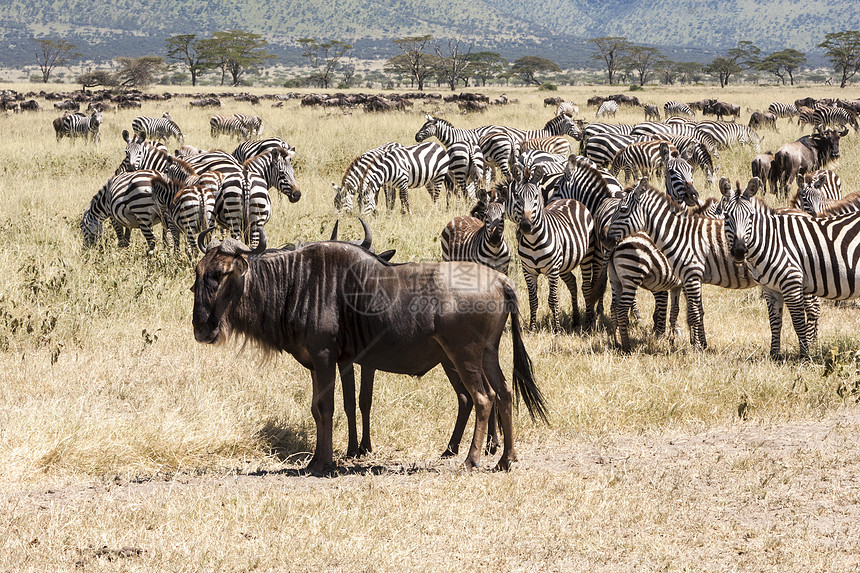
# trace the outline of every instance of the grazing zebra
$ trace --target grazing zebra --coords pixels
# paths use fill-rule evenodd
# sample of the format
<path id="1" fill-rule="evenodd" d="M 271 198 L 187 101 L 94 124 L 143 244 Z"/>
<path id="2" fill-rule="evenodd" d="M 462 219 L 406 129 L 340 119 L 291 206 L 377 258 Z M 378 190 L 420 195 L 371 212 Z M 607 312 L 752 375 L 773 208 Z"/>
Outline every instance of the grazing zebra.
<path id="1" fill-rule="evenodd" d="M 529 329 L 536 330 L 538 305 L 537 290 L 537 279 L 540 274 L 547 275 L 549 283 L 549 304 L 552 314 L 552 328 L 555 333 L 562 332 L 558 306 L 558 283 L 559 277 L 566 285 L 572 297 L 572 316 L 574 324 L 579 324 L 576 277 L 573 272 L 578 265 L 583 264 L 583 293 L 587 300 L 590 296 L 591 277 L 586 277 L 586 270 L 591 268 L 588 258 L 593 256 L 594 221 L 586 207 L 580 202 L 570 199 L 558 199 L 544 206 L 539 188 L 530 182 L 519 180 L 514 188 L 511 199 L 513 220 L 517 223 L 518 250 L 529 295 L 530 315 Z"/>
<path id="2" fill-rule="evenodd" d="M 643 107 L 645 119 L 647 121 L 651 120 L 660 121 L 661 117 L 660 110 L 656 105 L 650 104 L 645 104 Z"/>
<path id="3" fill-rule="evenodd" d="M 86 247 L 92 246 L 102 233 L 104 219 L 109 219 L 116 233 L 119 247 L 127 247 L 130 242 L 130 230 L 138 227 L 146 239 L 148 255 L 155 251 L 155 237 L 152 230 L 155 224 L 162 222 L 162 212 L 153 195 L 152 182 L 154 177 L 160 177 L 159 173 L 149 170 L 129 172 L 111 177 L 104 186 L 99 189 L 84 212 L 80 225 Z M 163 235 L 166 244 L 166 234 Z"/>
<path id="4" fill-rule="evenodd" d="M 334 202 L 336 211 L 352 212 L 353 208 L 354 199 L 360 188 L 362 179 L 369 166 L 374 160 L 374 156 L 383 154 L 386 151 L 395 147 L 403 147 L 400 143 L 392 142 L 367 151 L 353 159 L 345 171 L 340 186 L 333 182 L 331 184 L 335 192 Z M 386 196 L 389 192 L 388 187 L 386 189 Z"/>
<path id="5" fill-rule="evenodd" d="M 712 284 L 733 289 L 749 288 L 757 285 L 743 266 L 735 265 L 730 258 L 723 236 L 723 221 L 684 213 L 684 207 L 674 202 L 665 194 L 649 186 L 647 178 L 642 178 L 633 190 L 619 204 L 609 226 L 608 241 L 614 245 L 636 232 L 645 232 L 665 255 L 672 268 L 672 273 L 682 281 L 687 301 L 687 318 L 692 346 L 703 348 L 707 346 L 704 328 L 702 298 L 702 284 Z"/>
<path id="6" fill-rule="evenodd" d="M 656 135 L 673 136 L 685 136 L 695 138 L 699 137 L 696 131 L 696 124 L 687 122 L 672 122 L 668 123 L 650 122 L 647 121 L 636 124 L 631 132 L 631 135 L 644 136 L 652 137 Z"/>
<path id="7" fill-rule="evenodd" d="M 253 116 L 240 113 L 235 113 L 234 116 L 244 123 L 250 136 L 259 137 L 263 132 L 263 120 L 258 116 Z"/>
<path id="8" fill-rule="evenodd" d="M 783 301 L 788 308 L 802 355 L 808 355 L 810 346 L 816 343 L 818 314 L 817 297 L 835 300 L 857 299 L 860 293 L 860 211 L 831 217 L 817 218 L 777 213 L 755 196 L 758 187 L 749 185 L 745 191 L 738 189 L 725 192 L 725 235 L 733 260 L 745 263 L 759 282 L 774 292 L 779 311 L 770 313 L 771 331 L 781 327 L 781 314 Z M 772 341 L 771 356 L 779 356 L 779 345 Z"/>
<path id="9" fill-rule="evenodd" d="M 496 200 L 490 200 L 486 191 L 482 190 L 479 199 L 479 204 L 473 211 L 473 216 L 456 217 L 447 224 L 441 235 L 442 261 L 469 261 L 482 264 L 507 275 L 510 259 L 510 253 L 503 236 L 505 211 L 504 204 Z M 482 214 L 480 218 L 474 215 Z"/>
<path id="10" fill-rule="evenodd" d="M 77 114 L 71 114 L 67 115 L 62 118 L 62 135 L 71 138 L 83 137 L 87 141 L 91 139 L 96 145 L 99 140 L 99 130 L 103 118 L 101 110 L 95 110 L 88 116 Z M 57 132 L 57 140 L 61 137 L 60 132 Z"/>
<path id="11" fill-rule="evenodd" d="M 695 113 L 689 105 L 685 103 L 676 101 L 667 101 L 663 107 L 665 117 L 679 116 L 694 117 Z"/>
<path id="12" fill-rule="evenodd" d="M 425 122 L 415 135 L 416 142 L 422 142 L 431 137 L 435 137 L 446 147 L 456 141 L 465 141 L 478 145 L 480 136 L 491 131 L 499 129 L 495 126 L 490 125 L 472 129 L 466 129 L 454 128 L 452 124 L 444 119 L 438 118 L 425 114 Z"/>
<path id="13" fill-rule="evenodd" d="M 132 130 L 136 133 L 143 133 L 147 138 L 167 141 L 171 137 L 175 137 L 181 144 L 185 139 L 179 127 L 171 118 L 169 112 L 164 112 L 161 118 L 155 118 L 144 116 L 139 116 L 133 119 L 132 124 Z"/>
<path id="14" fill-rule="evenodd" d="M 652 175 L 664 167 L 663 158 L 661 147 L 666 146 L 670 153 L 677 155 L 679 151 L 674 146 L 665 141 L 655 141 L 651 140 L 633 143 L 619 150 L 611 162 L 609 168 L 610 173 L 617 177 L 623 169 L 625 176 L 625 182 L 629 181 L 634 175 Z"/>
<path id="15" fill-rule="evenodd" d="M 841 181 L 840 190 L 834 199 L 833 195 L 832 182 L 828 180 L 828 174 L 836 175 L 831 171 L 816 171 L 814 174 L 798 175 L 797 180 L 798 188 L 796 206 L 814 217 L 828 217 L 853 212 L 860 210 L 860 192 L 854 192 L 841 199 Z"/>
<path id="16" fill-rule="evenodd" d="M 279 147 L 294 151 L 296 150 L 281 138 L 273 137 L 259 140 L 251 140 L 240 143 L 234 150 L 232 154 L 240 164 L 253 157 L 271 149 Z"/>
<path id="17" fill-rule="evenodd" d="M 569 101 L 562 101 L 558 106 L 556 110 L 556 115 L 561 115 L 563 114 L 572 117 L 579 114 L 579 107 L 575 104 Z"/>
<path id="18" fill-rule="evenodd" d="M 408 195 L 408 188 L 425 186 L 434 202 L 438 200 L 440 188 L 447 176 L 450 159 L 444 148 L 440 145 L 432 142 L 425 142 L 407 147 L 394 147 L 372 157 L 361 183 L 359 195 L 362 215 L 377 213 L 376 198 L 380 189 L 390 185 L 398 190 L 401 203 L 401 213 L 411 213 Z M 389 202 L 389 208 L 393 208 L 393 194 Z"/>
<path id="19" fill-rule="evenodd" d="M 244 120 L 234 115 L 229 116 L 217 114 L 210 117 L 210 136 L 215 139 L 222 134 L 234 137 L 238 139 L 247 140 L 250 136 L 250 131 Z"/>
<path id="20" fill-rule="evenodd" d="M 680 330 L 677 324 L 677 320 L 680 308 L 679 301 L 683 285 L 680 279 L 675 275 L 669 262 L 664 254 L 645 233 L 637 232 L 622 240 L 612 251 L 607 267 L 607 271 L 612 293 L 611 311 L 613 327 L 613 341 L 619 345 L 616 334 L 620 337 L 620 347 L 625 352 L 629 352 L 631 348 L 629 337 L 629 317 L 632 311 L 638 315 L 638 311 L 634 311 L 636 291 L 641 287 L 652 292 L 655 299 L 655 306 L 653 316 L 653 331 L 657 337 L 665 333 L 667 308 L 671 296 L 671 308 L 669 316 L 670 335 L 674 337 Z"/>
<path id="21" fill-rule="evenodd" d="M 605 116 L 610 116 L 615 117 L 619 107 L 617 102 L 613 100 L 607 100 L 601 103 L 595 115 L 595 117 L 599 118 Z"/>
<path id="22" fill-rule="evenodd" d="M 538 150 L 560 155 L 569 156 L 571 153 L 571 146 L 569 141 L 563 136 L 548 136 L 546 137 L 532 138 L 522 141 L 520 145 L 520 153 L 531 150 Z"/>
<path id="23" fill-rule="evenodd" d="M 673 144 L 678 150 L 680 154 L 688 159 L 692 166 L 697 167 L 705 173 L 706 183 L 706 187 L 710 187 L 716 180 L 716 172 L 720 168 L 714 164 L 714 158 L 718 154 L 696 138 L 676 135 L 657 134 L 651 138 L 664 140 Z"/>
<path id="24" fill-rule="evenodd" d="M 845 128 L 846 125 L 850 125 L 856 132 L 860 131 L 860 125 L 857 114 L 852 111 L 843 108 L 824 106 L 819 106 L 813 111 L 812 118 L 812 124 L 820 129 L 829 128 Z"/>
<path id="25" fill-rule="evenodd" d="M 761 137 L 754 131 L 747 126 L 739 123 L 731 122 L 709 121 L 703 121 L 696 124 L 696 130 L 698 134 L 698 139 L 715 148 L 723 148 L 735 146 L 735 144 L 752 146 L 757 153 L 760 149 Z"/>
<path id="26" fill-rule="evenodd" d="M 479 146 L 465 142 L 453 142 L 446 150 L 449 157 L 449 166 L 448 171 L 449 177 L 452 181 L 451 189 L 455 193 L 463 192 L 466 197 L 473 201 L 477 199 L 477 188 L 485 183 L 485 163 L 482 151 Z"/>
<path id="27" fill-rule="evenodd" d="M 768 106 L 767 111 L 779 118 L 784 118 L 791 119 L 797 116 L 799 112 L 798 108 L 794 104 L 790 104 L 779 102 L 773 102 Z"/>
<path id="28" fill-rule="evenodd" d="M 589 137 L 583 149 L 582 154 L 590 159 L 598 166 L 602 168 L 608 166 L 619 151 L 629 145 L 637 142 L 648 141 L 650 137 L 641 135 L 629 135 L 609 133 L 598 133 Z"/>

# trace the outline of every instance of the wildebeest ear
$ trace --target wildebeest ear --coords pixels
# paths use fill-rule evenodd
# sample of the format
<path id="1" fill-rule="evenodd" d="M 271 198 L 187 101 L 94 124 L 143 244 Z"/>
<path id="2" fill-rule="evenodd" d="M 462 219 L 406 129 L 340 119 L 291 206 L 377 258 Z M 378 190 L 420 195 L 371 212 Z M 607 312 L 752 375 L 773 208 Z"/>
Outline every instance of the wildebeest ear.
<path id="1" fill-rule="evenodd" d="M 719 183 L 719 188 L 722 195 L 726 196 L 730 194 L 732 190 L 732 187 L 730 179 L 726 177 L 721 177 Z"/>
<path id="2" fill-rule="evenodd" d="M 749 181 L 745 190 L 744 193 L 747 197 L 751 197 L 755 195 L 761 187 L 761 180 L 757 177 L 752 177 Z"/>
<path id="3" fill-rule="evenodd" d="M 387 250 L 380 253 L 376 255 L 378 258 L 388 262 L 390 262 L 390 261 L 396 253 L 396 250 L 392 249 L 391 250 Z"/>

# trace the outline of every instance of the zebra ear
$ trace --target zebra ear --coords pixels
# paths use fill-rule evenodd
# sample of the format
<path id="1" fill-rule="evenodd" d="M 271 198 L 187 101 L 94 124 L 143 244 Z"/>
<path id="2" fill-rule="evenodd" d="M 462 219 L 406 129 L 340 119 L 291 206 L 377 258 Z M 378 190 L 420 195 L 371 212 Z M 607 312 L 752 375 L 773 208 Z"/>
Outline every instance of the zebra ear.
<path id="1" fill-rule="evenodd" d="M 123 140 L 127 143 L 129 143 L 130 139 L 130 135 L 128 131 L 129 130 L 123 130 L 122 133 Z"/>
<path id="2" fill-rule="evenodd" d="M 732 190 L 731 180 L 726 177 L 721 177 L 719 184 L 719 188 L 722 195 L 725 196 L 729 195 Z"/>
<path id="3" fill-rule="evenodd" d="M 669 154 L 669 148 L 667 142 L 661 142 L 659 146 L 659 150 L 660 156 L 664 163 L 665 164 L 668 158 Z"/>
<path id="4" fill-rule="evenodd" d="M 744 195 L 748 197 L 753 197 L 758 191 L 761 187 L 761 181 L 758 177 L 754 177 L 750 179 L 744 192 Z"/>
<path id="5" fill-rule="evenodd" d="M 649 178 L 646 176 L 641 178 L 637 183 L 632 193 L 637 196 L 641 196 L 644 191 L 649 187 Z"/>
<path id="6" fill-rule="evenodd" d="M 425 117 L 426 121 L 434 121 L 434 119 L 430 114 L 426 114 L 425 112 Z"/>

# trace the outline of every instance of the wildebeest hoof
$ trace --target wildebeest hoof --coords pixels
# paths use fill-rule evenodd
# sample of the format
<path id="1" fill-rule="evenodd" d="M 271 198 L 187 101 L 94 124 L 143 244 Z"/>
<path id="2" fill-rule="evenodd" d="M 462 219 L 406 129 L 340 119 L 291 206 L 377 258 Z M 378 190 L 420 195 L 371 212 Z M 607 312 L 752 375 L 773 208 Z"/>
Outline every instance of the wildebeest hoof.
<path id="1" fill-rule="evenodd" d="M 452 457 L 456 456 L 459 452 L 457 447 L 453 447 L 449 445 L 441 455 L 443 459 Z"/>
<path id="2" fill-rule="evenodd" d="M 316 477 L 330 477 L 336 474 L 337 470 L 337 466 L 332 462 L 325 463 L 311 462 L 305 470 L 304 474 Z"/>

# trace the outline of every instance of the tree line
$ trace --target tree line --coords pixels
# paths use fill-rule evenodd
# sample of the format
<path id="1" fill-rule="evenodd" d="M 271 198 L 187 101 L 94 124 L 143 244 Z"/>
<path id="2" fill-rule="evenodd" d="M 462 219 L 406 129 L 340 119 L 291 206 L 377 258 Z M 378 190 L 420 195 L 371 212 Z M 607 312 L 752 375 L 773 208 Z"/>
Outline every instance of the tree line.
<path id="1" fill-rule="evenodd" d="M 590 58 L 601 63 L 609 84 L 635 82 L 641 86 L 656 78 L 663 84 L 687 83 L 700 80 L 703 74 L 713 76 L 723 88 L 741 74 L 750 71 L 772 74 L 783 84 L 794 84 L 795 74 L 806 61 L 806 54 L 791 48 L 765 54 L 751 41 L 743 41 L 707 64 L 692 62 L 675 62 L 663 56 L 657 48 L 635 44 L 620 35 L 588 39 L 594 50 Z M 77 82 L 85 87 L 106 86 L 145 87 L 170 64 L 187 72 L 194 87 L 204 74 L 220 74 L 221 85 L 239 86 L 247 74 L 255 72 L 276 57 L 265 50 L 267 42 L 261 35 L 237 30 L 215 32 L 206 39 L 193 34 L 183 34 L 166 38 L 165 56 L 117 57 L 118 70 L 92 70 L 78 76 Z M 429 81 L 454 90 L 458 87 L 485 86 L 489 81 L 506 82 L 515 80 L 527 85 L 541 85 L 548 76 L 563 71 L 554 61 L 535 55 L 527 55 L 508 63 L 498 52 L 476 51 L 455 39 L 441 41 L 429 34 L 392 39 L 401 52 L 386 60 L 384 66 L 385 74 L 407 80 L 414 89 L 423 90 Z M 355 66 L 349 59 L 353 46 L 344 41 L 301 38 L 297 42 L 308 70 L 307 75 L 291 81 L 293 86 L 350 87 L 356 79 Z M 842 88 L 860 71 L 860 31 L 849 30 L 827 34 L 820 44 L 838 76 Z M 47 83 L 55 68 L 68 65 L 80 56 L 73 43 L 54 39 L 33 39 L 42 81 Z"/>

